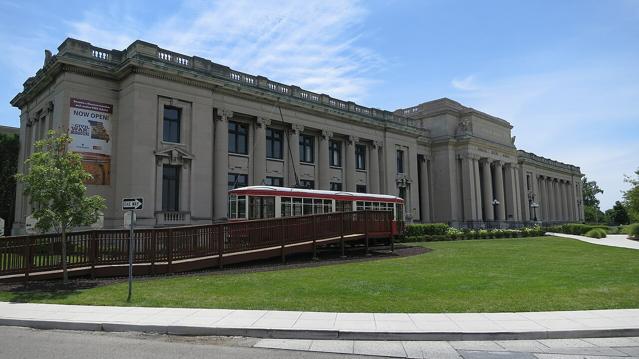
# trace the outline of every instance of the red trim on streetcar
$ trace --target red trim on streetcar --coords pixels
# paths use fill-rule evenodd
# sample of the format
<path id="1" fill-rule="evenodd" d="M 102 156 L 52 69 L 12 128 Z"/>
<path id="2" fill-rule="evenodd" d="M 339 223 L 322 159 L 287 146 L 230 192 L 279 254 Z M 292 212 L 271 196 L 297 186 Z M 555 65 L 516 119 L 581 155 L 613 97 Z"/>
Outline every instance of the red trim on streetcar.
<path id="1" fill-rule="evenodd" d="M 359 201 L 382 202 L 402 203 L 405 201 L 400 198 L 387 198 L 373 197 L 364 195 L 348 194 L 331 194 L 311 192 L 305 192 L 297 191 L 293 192 L 289 191 L 267 190 L 244 189 L 241 188 L 237 189 L 229 190 L 229 194 L 256 196 L 268 196 L 291 197 L 313 198 L 324 199 L 330 199 L 346 201 Z"/>

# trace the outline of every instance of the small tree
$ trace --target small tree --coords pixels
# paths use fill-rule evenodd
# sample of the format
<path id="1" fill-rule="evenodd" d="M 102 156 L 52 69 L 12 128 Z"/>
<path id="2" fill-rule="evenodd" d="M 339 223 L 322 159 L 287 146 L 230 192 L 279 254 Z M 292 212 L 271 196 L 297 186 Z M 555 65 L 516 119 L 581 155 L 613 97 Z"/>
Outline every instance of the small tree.
<path id="1" fill-rule="evenodd" d="M 625 182 L 629 184 L 631 187 L 629 190 L 625 191 L 623 195 L 624 201 L 629 213 L 630 218 L 634 222 L 639 222 L 639 168 L 635 172 L 636 177 L 625 176 Z"/>
<path id="2" fill-rule="evenodd" d="M 624 204 L 619 201 L 616 201 L 613 207 L 605 212 L 608 217 L 608 223 L 615 225 L 624 225 L 629 224 L 630 219 L 628 213 Z"/>
<path id="3" fill-rule="evenodd" d="M 596 194 L 603 193 L 603 190 L 597 185 L 596 181 L 588 181 L 585 175 L 582 179 L 583 202 L 585 219 L 586 222 L 593 222 L 597 223 L 601 220 L 602 215 L 601 211 L 599 207 L 600 203 L 599 199 L 596 198 Z"/>
<path id="4" fill-rule="evenodd" d="M 17 179 L 24 183 L 24 193 L 29 196 L 34 209 L 33 215 L 37 221 L 36 228 L 43 232 L 49 231 L 53 228 L 57 233 L 61 233 L 62 243 L 62 250 L 61 257 L 64 283 L 68 282 L 67 263 L 67 251 L 66 234 L 69 229 L 78 226 L 89 225 L 97 220 L 100 210 L 104 208 L 104 198 L 96 196 L 87 197 L 85 182 L 93 177 L 83 169 L 81 156 L 77 153 L 67 151 L 67 147 L 72 138 L 67 134 L 59 134 L 52 130 L 47 133 L 47 138 L 36 142 L 35 146 L 36 150 L 25 162 L 26 174 L 18 174 Z"/>

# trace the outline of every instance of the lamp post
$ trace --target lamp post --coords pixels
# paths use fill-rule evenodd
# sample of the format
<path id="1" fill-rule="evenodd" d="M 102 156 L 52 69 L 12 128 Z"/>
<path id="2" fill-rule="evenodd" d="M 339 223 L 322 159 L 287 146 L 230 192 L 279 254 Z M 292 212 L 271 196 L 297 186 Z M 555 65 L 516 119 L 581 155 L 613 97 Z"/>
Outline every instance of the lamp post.
<path id="1" fill-rule="evenodd" d="M 536 214 L 536 208 L 540 207 L 539 206 L 539 204 L 535 202 L 532 202 L 530 206 L 533 210 L 534 216 L 534 221 L 537 222 L 538 220 Z"/>
<path id="2" fill-rule="evenodd" d="M 493 207 L 493 213 L 497 212 L 496 211 L 496 205 L 497 207 L 500 203 L 497 199 L 493 199 L 492 203 Z"/>

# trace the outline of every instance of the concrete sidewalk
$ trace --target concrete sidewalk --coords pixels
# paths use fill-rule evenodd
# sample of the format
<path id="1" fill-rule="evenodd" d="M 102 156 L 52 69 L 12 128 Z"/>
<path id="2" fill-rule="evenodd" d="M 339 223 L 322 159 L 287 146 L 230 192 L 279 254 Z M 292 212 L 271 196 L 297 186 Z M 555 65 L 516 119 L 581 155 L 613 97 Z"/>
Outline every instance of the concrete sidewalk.
<path id="1" fill-rule="evenodd" d="M 245 336 L 263 338 L 371 340 L 481 340 L 571 338 L 624 336 L 639 336 L 639 309 L 504 313 L 460 313 L 440 314 L 418 313 L 414 314 L 396 313 L 341 313 L 286 311 L 167 308 L 89 306 L 15 303 L 0 302 L 0 325 L 52 329 L 107 331 L 129 331 L 189 335 Z"/>
<path id="2" fill-rule="evenodd" d="M 633 240 L 627 238 L 628 236 L 624 234 L 615 234 L 609 235 L 605 238 L 597 239 L 579 235 L 575 235 L 559 233 L 554 233 L 548 232 L 545 234 L 549 235 L 559 237 L 574 239 L 594 244 L 624 248 L 635 249 L 639 249 L 639 241 Z"/>

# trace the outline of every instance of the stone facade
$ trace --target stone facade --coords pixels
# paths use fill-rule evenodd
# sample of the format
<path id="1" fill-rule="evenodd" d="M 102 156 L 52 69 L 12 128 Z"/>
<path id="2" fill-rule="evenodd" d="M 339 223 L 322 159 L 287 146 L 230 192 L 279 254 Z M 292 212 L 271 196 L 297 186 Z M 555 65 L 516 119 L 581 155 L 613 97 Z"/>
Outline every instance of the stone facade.
<path id="1" fill-rule="evenodd" d="M 47 129 L 69 129 L 73 100 L 109 106 L 110 151 L 104 176 L 109 180 L 87 186 L 90 193 L 103 195 L 108 200 L 104 216 L 105 228 L 122 226 L 120 202 L 123 197 L 142 196 L 146 206 L 137 216 L 139 225 L 150 226 L 208 223 L 226 218 L 227 209 L 227 189 L 234 184 L 260 185 L 274 181 L 288 187 L 302 183 L 317 189 L 339 188 L 343 190 L 398 195 L 406 200 L 406 221 L 447 222 L 460 226 L 509 226 L 535 220 L 531 210 L 543 221 L 577 221 L 583 219 L 579 168 L 542 158 L 516 149 L 508 122 L 444 98 L 393 112 L 371 108 L 240 72 L 199 57 L 182 55 L 142 41 L 136 41 L 124 50 L 106 50 L 76 39 L 67 39 L 59 46 L 57 55 L 47 54 L 43 68 L 25 82 L 24 89 L 10 103 L 21 109 L 20 128 L 21 147 L 19 168 L 33 150 L 33 142 L 45 135 Z M 18 194 L 15 227 L 20 233 L 30 212 L 28 199 Z M 175 171 L 177 193 L 167 192 L 165 183 L 171 183 L 166 167 Z M 178 116 L 177 128 L 167 129 L 167 116 Z M 167 131 L 176 132 L 177 139 L 167 140 Z M 167 196 L 174 198 L 176 202 L 167 204 Z"/>

